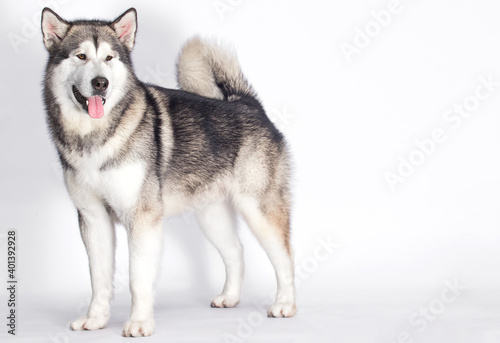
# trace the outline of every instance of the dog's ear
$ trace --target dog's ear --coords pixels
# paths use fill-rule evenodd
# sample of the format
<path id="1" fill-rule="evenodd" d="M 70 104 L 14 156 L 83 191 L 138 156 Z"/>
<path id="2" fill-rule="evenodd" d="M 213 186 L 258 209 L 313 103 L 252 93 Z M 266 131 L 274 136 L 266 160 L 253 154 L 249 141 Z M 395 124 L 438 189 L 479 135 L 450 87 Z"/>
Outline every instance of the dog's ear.
<path id="1" fill-rule="evenodd" d="M 47 50 L 51 50 L 55 46 L 59 44 L 62 40 L 71 26 L 68 22 L 64 20 L 53 11 L 49 8 L 44 8 L 42 12 L 42 16 L 41 25 L 43 36 L 44 44 Z"/>
<path id="2" fill-rule="evenodd" d="M 128 51 L 131 51 L 134 47 L 137 28 L 137 13 L 135 8 L 131 8 L 119 16 L 113 23 L 112 21 L 111 26 L 115 32 L 119 40 L 127 47 Z"/>

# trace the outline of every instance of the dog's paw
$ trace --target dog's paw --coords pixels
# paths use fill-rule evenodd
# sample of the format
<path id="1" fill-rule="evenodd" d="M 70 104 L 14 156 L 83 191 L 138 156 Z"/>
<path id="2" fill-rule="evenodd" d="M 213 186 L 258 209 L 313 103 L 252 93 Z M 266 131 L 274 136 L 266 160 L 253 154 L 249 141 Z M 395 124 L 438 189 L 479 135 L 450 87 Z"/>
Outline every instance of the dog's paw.
<path id="1" fill-rule="evenodd" d="M 234 296 L 222 294 L 214 298 L 211 303 L 211 307 L 214 308 L 232 308 L 239 304 L 239 296 Z"/>
<path id="2" fill-rule="evenodd" d="M 296 314 L 297 310 L 295 305 L 293 302 L 287 303 L 283 303 L 277 302 L 277 303 L 272 304 L 267 313 L 269 318 L 270 317 L 281 318 L 281 317 L 285 318 L 286 317 L 292 317 Z"/>
<path id="3" fill-rule="evenodd" d="M 107 323 L 109 319 L 109 316 L 106 316 L 102 315 L 104 316 L 87 317 L 83 317 L 76 320 L 72 322 L 70 326 L 72 330 L 76 331 L 87 330 L 95 330 L 102 329 Z"/>
<path id="4" fill-rule="evenodd" d="M 129 320 L 124 324 L 122 335 L 125 337 L 144 337 L 151 336 L 153 333 L 155 328 L 155 324 L 153 319 L 142 321 L 135 321 Z"/>

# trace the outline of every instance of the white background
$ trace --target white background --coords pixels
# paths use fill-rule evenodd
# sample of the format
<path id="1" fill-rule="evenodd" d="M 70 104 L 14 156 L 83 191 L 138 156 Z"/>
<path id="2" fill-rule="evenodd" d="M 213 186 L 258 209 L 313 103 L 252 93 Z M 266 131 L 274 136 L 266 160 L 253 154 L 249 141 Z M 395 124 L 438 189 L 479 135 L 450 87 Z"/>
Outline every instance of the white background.
<path id="1" fill-rule="evenodd" d="M 246 272 L 241 304 L 235 309 L 209 309 L 210 300 L 221 290 L 225 273 L 221 259 L 202 235 L 192 214 L 165 220 L 165 250 L 158 288 L 156 312 L 157 331 L 148 342 L 395 342 L 451 342 L 500 343 L 500 87 L 494 86 L 486 99 L 473 101 L 480 79 L 500 80 L 500 6 L 494 0 L 402 0 L 383 28 L 373 20 L 377 13 L 390 7 L 391 1 L 228 1 L 49 1 L 3 1 L 0 7 L 0 117 L 0 288 L 0 318 L 7 316 L 5 232 L 13 227 L 18 233 L 18 337 L 7 336 L 6 319 L 0 320 L 0 339 L 12 342 L 120 342 L 121 327 L 129 312 L 126 245 L 123 227 L 118 229 L 117 283 L 110 324 L 99 332 L 69 332 L 69 322 L 82 314 L 91 293 L 86 254 L 79 235 L 76 213 L 63 185 L 55 150 L 49 138 L 41 97 L 43 71 L 47 57 L 37 22 L 45 3 L 68 20 L 83 18 L 113 19 L 132 6 L 138 9 L 139 29 L 132 61 L 141 80 L 175 88 L 175 59 L 183 42 L 197 33 L 234 44 L 245 74 L 257 90 L 267 111 L 286 135 L 295 157 L 293 243 L 298 274 L 298 315 L 292 319 L 262 319 L 265 310 L 254 303 L 267 300 L 275 290 L 274 273 L 262 249 L 243 224 L 240 229 L 246 257 Z M 396 173 L 401 162 L 412 157 L 420 164 L 391 190 L 385 176 L 389 172 Z M 460 124 L 445 121 L 445 113 L 466 102 L 474 108 Z M 447 137 L 423 157 L 415 142 L 429 139 L 437 128 Z M 447 281 L 464 287 L 452 301 L 444 302 L 441 294 L 451 295 Z M 346 59 L 341 46 L 366 44 Z M 336 242 L 329 254 L 322 250 L 320 240 Z M 424 322 L 418 312 L 428 308 L 430 315 Z M 229 9 L 219 12 L 214 4 L 229 4 Z M 372 37 L 359 38 L 366 29 Z"/>

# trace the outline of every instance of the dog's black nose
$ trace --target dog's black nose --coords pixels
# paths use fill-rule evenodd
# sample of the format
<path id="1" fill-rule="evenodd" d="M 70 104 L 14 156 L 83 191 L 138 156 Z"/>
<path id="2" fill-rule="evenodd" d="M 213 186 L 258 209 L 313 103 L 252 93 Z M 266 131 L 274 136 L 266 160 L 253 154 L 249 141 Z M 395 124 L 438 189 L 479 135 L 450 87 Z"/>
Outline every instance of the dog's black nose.
<path id="1" fill-rule="evenodd" d="M 91 82 L 92 85 L 95 90 L 99 91 L 103 91 L 107 89 L 109 82 L 106 78 L 102 77 L 95 77 Z"/>

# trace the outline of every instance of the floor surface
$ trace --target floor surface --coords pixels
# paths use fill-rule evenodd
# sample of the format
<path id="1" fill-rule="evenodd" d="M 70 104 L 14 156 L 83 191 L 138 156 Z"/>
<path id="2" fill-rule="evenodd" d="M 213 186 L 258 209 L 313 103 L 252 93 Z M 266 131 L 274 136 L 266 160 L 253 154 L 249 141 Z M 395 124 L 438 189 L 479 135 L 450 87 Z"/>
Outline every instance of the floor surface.
<path id="1" fill-rule="evenodd" d="M 243 301 L 235 309 L 213 309 L 200 300 L 184 299 L 180 296 L 166 301 L 158 300 L 156 308 L 156 331 L 153 336 L 139 341 L 149 342 L 266 342 L 275 343 L 294 342 L 389 343 L 417 342 L 434 343 L 500 343 L 500 312 L 496 306 L 475 306 L 465 301 L 447 304 L 438 300 L 427 303 L 377 304 L 321 302 L 317 296 L 305 296 L 298 303 L 299 311 L 296 317 L 288 319 L 265 318 L 265 308 L 258 303 L 266 303 L 256 299 Z M 6 335 L 5 328 L 0 334 L 0 342 L 68 343 L 73 342 L 125 342 L 131 339 L 121 337 L 121 330 L 129 311 L 129 306 L 124 299 L 114 299 L 112 306 L 112 317 L 106 328 L 96 331 L 73 332 L 69 328 L 69 323 L 84 307 L 74 299 L 37 299 L 25 300 L 19 310 L 17 336 Z"/>

